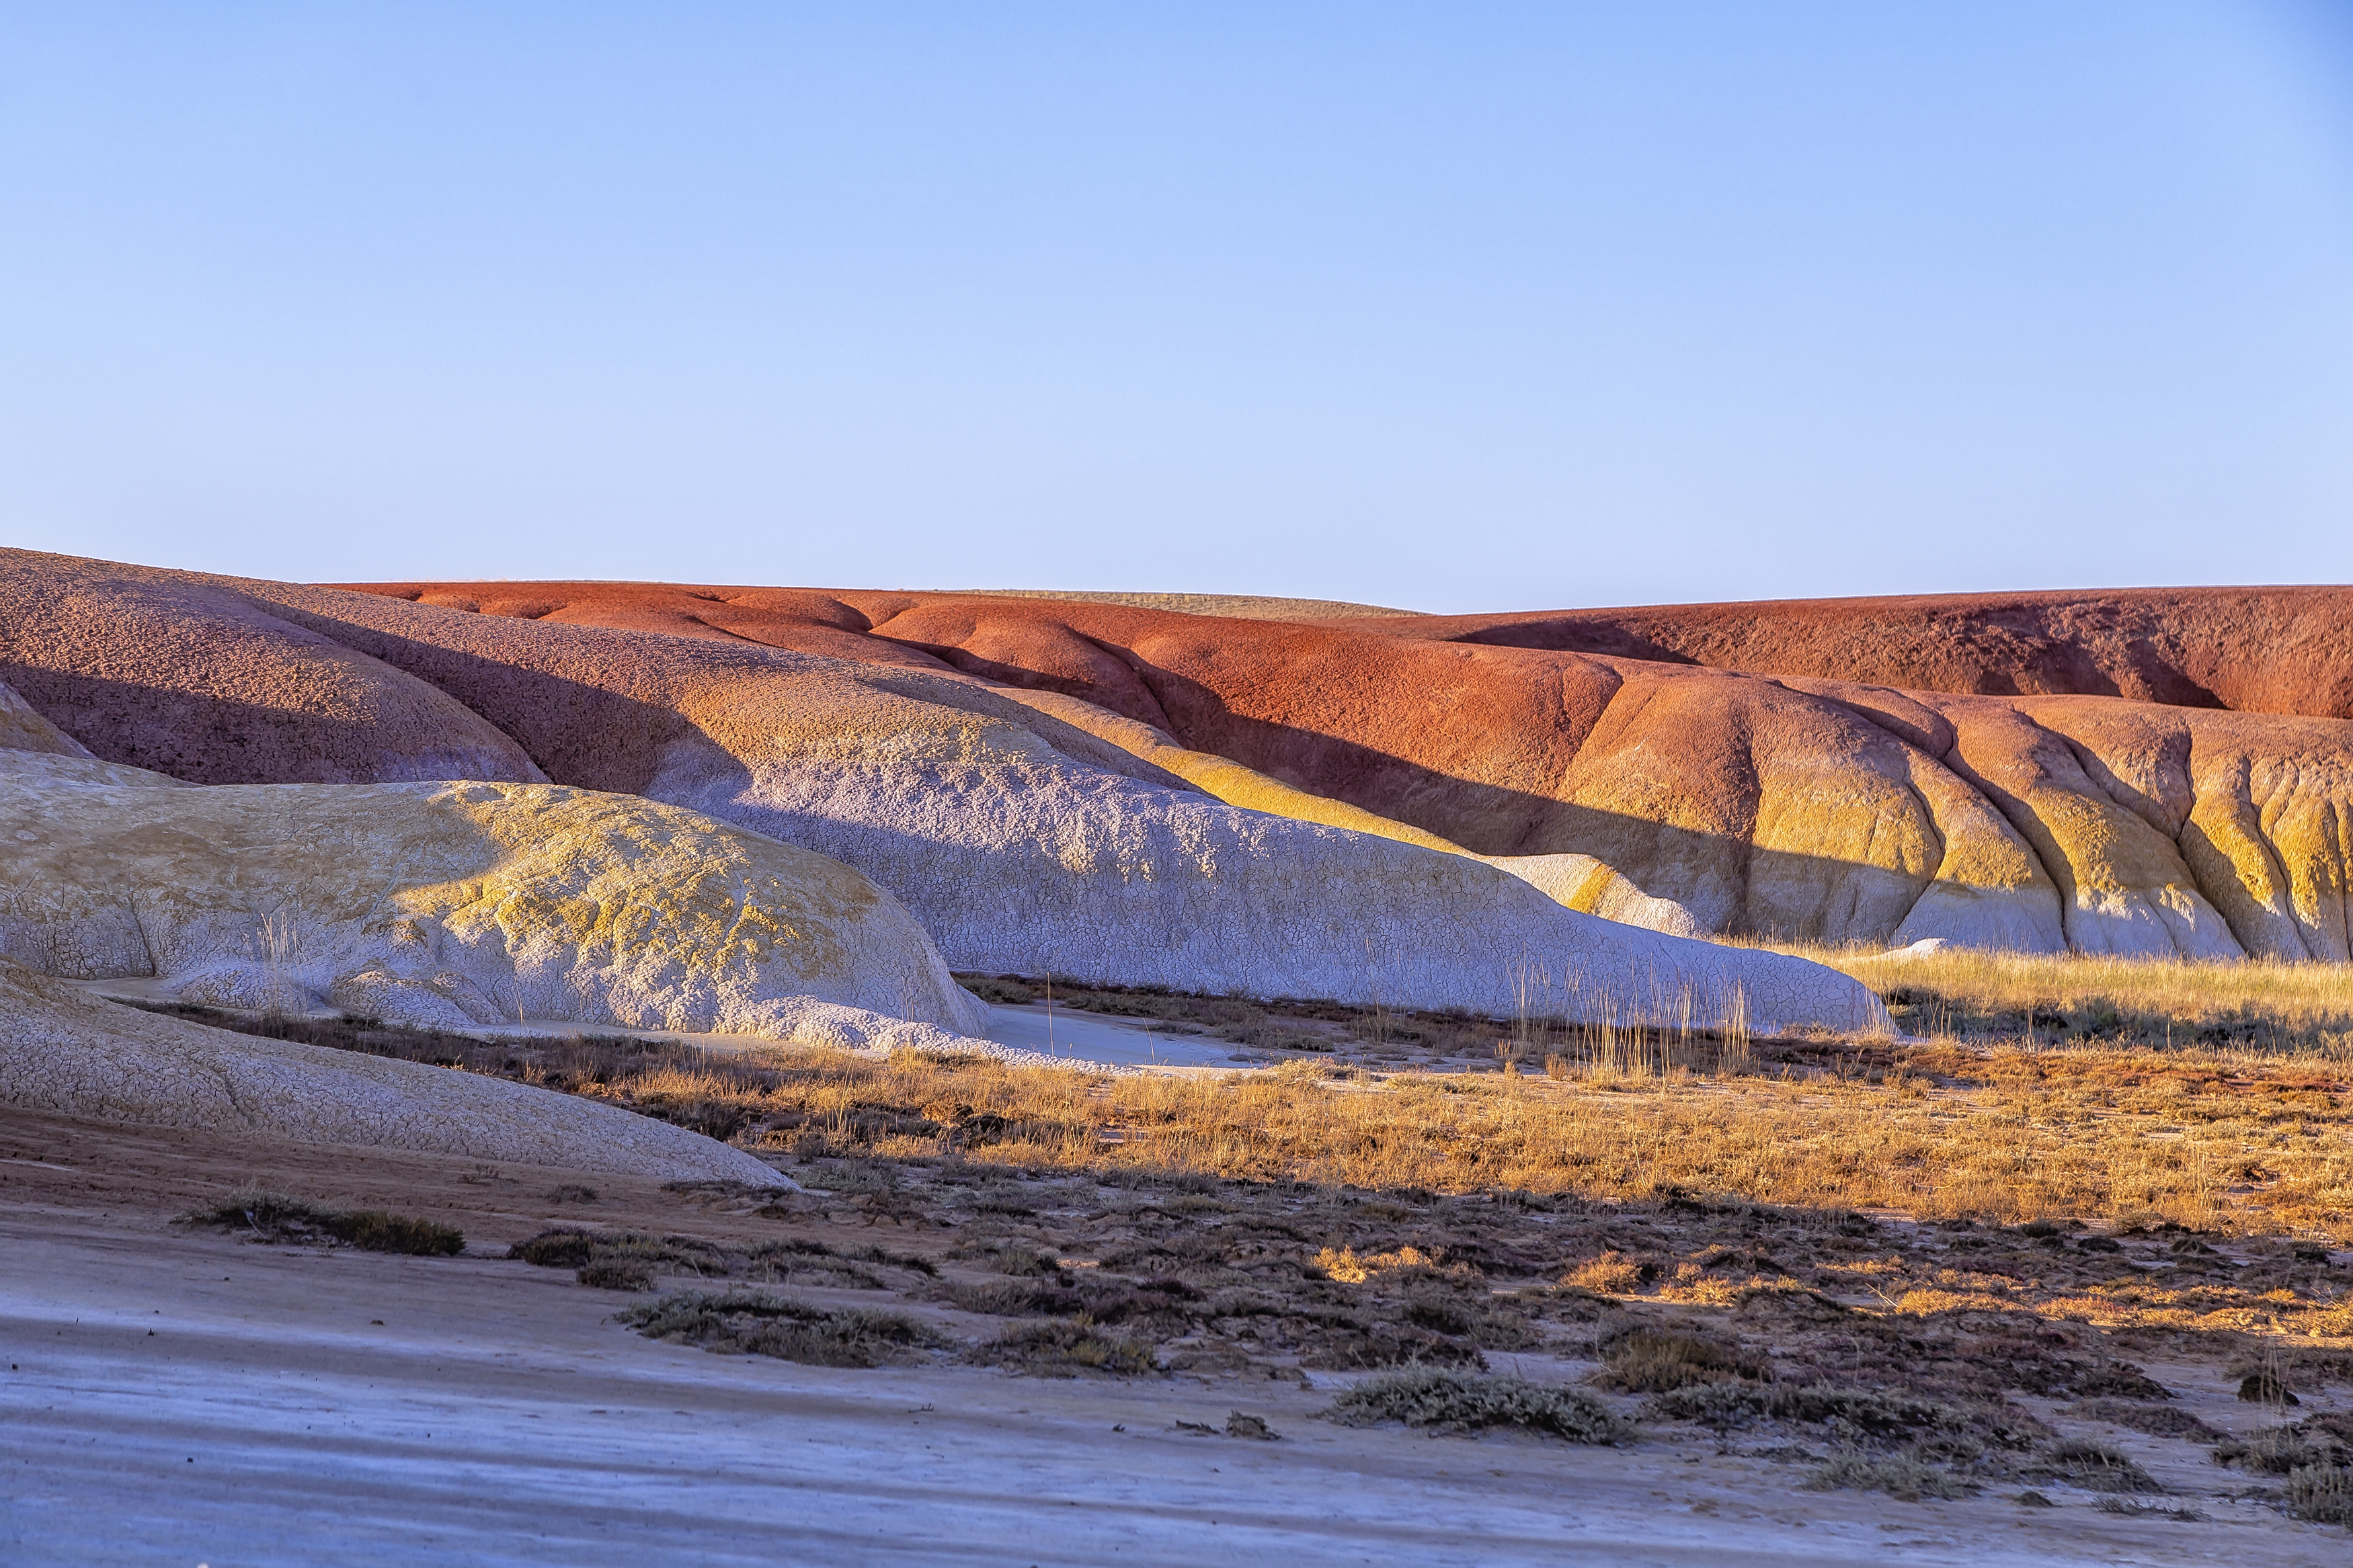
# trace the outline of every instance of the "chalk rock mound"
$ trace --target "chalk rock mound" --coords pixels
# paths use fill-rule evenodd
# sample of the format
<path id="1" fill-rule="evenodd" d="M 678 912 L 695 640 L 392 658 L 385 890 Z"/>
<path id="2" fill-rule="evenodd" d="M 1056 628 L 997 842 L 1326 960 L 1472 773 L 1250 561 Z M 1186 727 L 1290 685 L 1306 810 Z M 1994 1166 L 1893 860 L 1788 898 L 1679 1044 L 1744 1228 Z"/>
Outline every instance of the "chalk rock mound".
<path id="1" fill-rule="evenodd" d="M 899 902 L 840 863 L 655 802 L 544 784 L 489 784 L 174 787 L 32 777 L 0 764 L 0 955 L 66 978 L 151 977 L 165 994 L 205 1005 L 302 1012 L 323 1006 L 407 1025 L 455 1027 L 535 1020 L 760 1036 L 849 1046 L 942 1043 L 980 1031 L 986 1012 L 950 978 L 923 931 Z"/>
<path id="2" fill-rule="evenodd" d="M 1944 935 L 1984 944 L 2051 952 L 2065 942 L 2058 887 L 2013 826 L 1937 757 L 1934 737 L 1873 707 L 1738 675 L 1579 656 L 1412 640 L 1356 630 L 1356 623 L 1311 626 L 1171 615 L 1127 606 L 940 595 L 522 584 L 483 597 L 472 586 L 398 590 L 476 605 L 485 620 L 523 605 L 554 616 L 669 626 L 683 635 L 788 647 L 821 646 L 902 665 L 917 657 L 1032 703 L 1064 696 L 1165 737 L 1193 760 L 1121 738 L 1135 753 L 1230 801 L 1362 831 L 1386 831 L 1345 808 L 1409 831 L 1389 836 L 1465 850 L 1534 879 L 1573 907 L 1674 931 L 1777 935 L 1836 942 Z M 692 605 L 727 605 L 725 628 L 695 626 Z"/>
<path id="3" fill-rule="evenodd" d="M 111 1005 L 6 959 L 0 959 L 0 1010 L 9 1024 L 0 1034 L 0 1106 L 99 1120 L 315 1143 L 427 1151 L 480 1159 L 682 1180 L 726 1180 L 789 1188 L 788 1180 L 747 1153 L 681 1128 L 572 1096 L 426 1065 L 247 1037 Z"/>
<path id="4" fill-rule="evenodd" d="M 0 685 L 0 776 L 27 784 L 100 784 L 147 787 L 178 787 L 181 782 L 168 776 L 98 760 L 74 738 L 64 733 L 7 686 Z"/>
<path id="5" fill-rule="evenodd" d="M 959 966 L 1076 972 L 1096 979 L 1496 1008 L 1508 952 L 1568 973 L 1578 936 L 1416 833 L 1480 857 L 1570 905 L 1678 929 L 1899 946 L 1931 939 L 2032 951 L 2335 957 L 2346 952 L 2342 900 L 2353 733 L 2342 721 L 2228 714 L 2095 698 L 1963 697 L 1792 674 L 1778 679 L 1617 655 L 1434 641 L 1356 622 L 1314 625 L 1177 615 L 1119 605 L 948 595 L 527 584 L 414 587 L 396 596 L 85 567 L 158 594 L 193 594 L 243 627 L 279 626 L 405 679 L 473 714 L 554 778 L 681 805 L 849 862 L 902 898 Z M 1198 762 L 1113 743 L 1029 700 L 1053 693 L 1158 731 Z M 1271 782 L 1243 813 L 1230 783 L 1246 772 Z M 1392 825 L 1367 846 L 1338 807 Z"/>

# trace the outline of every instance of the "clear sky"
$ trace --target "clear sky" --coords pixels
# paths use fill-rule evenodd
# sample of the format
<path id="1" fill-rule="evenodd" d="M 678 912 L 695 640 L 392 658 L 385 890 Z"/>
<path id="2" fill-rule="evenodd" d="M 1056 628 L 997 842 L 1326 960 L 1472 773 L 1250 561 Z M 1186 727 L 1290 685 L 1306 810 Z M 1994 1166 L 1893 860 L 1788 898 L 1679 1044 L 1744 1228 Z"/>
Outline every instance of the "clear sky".
<path id="1" fill-rule="evenodd" d="M 2353 23 L 2327 0 L 1545 4 L 0 4 L 0 542 L 275 578 L 570 575 L 860 585 L 1137 588 L 1307 595 L 1439 610 L 2038 586 L 2353 580 Z"/>

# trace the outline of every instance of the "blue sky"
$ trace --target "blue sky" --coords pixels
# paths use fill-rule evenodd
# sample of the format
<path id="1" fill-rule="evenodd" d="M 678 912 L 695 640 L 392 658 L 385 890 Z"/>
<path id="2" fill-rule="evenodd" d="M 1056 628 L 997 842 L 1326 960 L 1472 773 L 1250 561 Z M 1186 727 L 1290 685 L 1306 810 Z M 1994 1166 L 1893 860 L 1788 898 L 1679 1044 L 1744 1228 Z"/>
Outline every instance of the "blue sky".
<path id="1" fill-rule="evenodd" d="M 580 576 L 869 585 L 1140 588 L 1310 595 L 1439 610 L 2017 587 L 2353 579 L 2353 26 L 2320 3 L 1513 5 L 0 5 L 0 541 L 41 548 L 270 577 Z"/>

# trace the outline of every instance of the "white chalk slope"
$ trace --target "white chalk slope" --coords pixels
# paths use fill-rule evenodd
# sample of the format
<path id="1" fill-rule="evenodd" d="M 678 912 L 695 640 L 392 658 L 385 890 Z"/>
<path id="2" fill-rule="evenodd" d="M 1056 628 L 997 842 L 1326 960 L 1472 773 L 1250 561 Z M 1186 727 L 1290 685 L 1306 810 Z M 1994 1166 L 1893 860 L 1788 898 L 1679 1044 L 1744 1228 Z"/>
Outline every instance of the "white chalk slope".
<path id="1" fill-rule="evenodd" d="M 789 1186 L 787 1179 L 747 1153 L 669 1123 L 568 1095 L 417 1063 L 243 1036 L 99 1001 L 63 983 L 0 958 L 0 1106 L 93 1119 L 313 1143 L 390 1147 L 597 1172 Z"/>

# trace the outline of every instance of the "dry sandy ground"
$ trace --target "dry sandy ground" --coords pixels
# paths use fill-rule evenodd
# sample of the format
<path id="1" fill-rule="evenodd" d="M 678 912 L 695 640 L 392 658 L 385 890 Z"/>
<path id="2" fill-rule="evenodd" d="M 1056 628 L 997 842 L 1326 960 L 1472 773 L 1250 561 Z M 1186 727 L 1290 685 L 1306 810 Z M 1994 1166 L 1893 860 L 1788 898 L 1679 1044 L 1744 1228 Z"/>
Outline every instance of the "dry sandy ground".
<path id="1" fill-rule="evenodd" d="M 1037 1004 L 1027 1005 L 991 1005 L 990 1040 L 1079 1063 L 1091 1062 L 1117 1067 L 1229 1068 L 1264 1063 L 1264 1053 L 1251 1053 L 1223 1040 L 1148 1029 L 1128 1022 L 1057 1005 L 1050 1010 Z"/>
<path id="2" fill-rule="evenodd" d="M 1655 1437 L 1623 1452 L 1493 1436 L 1474 1441 L 1343 1428 L 1314 1418 L 1329 1391 L 1240 1380 L 1056 1381 L 957 1366 L 839 1372 L 643 1341 L 607 1321 L 628 1300 L 497 1256 L 554 1217 L 719 1236 L 751 1223 L 718 1201 L 601 1177 L 593 1205 L 552 1197 L 568 1173 L 343 1150 L 248 1148 L 0 1113 L 0 1562 L 13 1564 L 721 1563 L 2190 1563 L 2343 1564 L 2347 1534 L 2249 1514 L 2194 1525 L 2101 1515 L 2080 1497 L 2038 1510 L 1999 1498 L 1911 1505 L 1864 1493 L 1792 1493 L 1789 1469 Z M 193 1202 L 248 1182 L 343 1204 L 389 1204 L 463 1225 L 474 1246 L 464 1258 L 426 1259 L 263 1247 L 170 1223 Z M 1235 1409 L 1263 1417 L 1283 1435 L 1275 1444 L 1181 1433 L 1178 1420 L 1220 1426 Z M 873 1237 L 843 1216 L 844 1242 Z"/>

